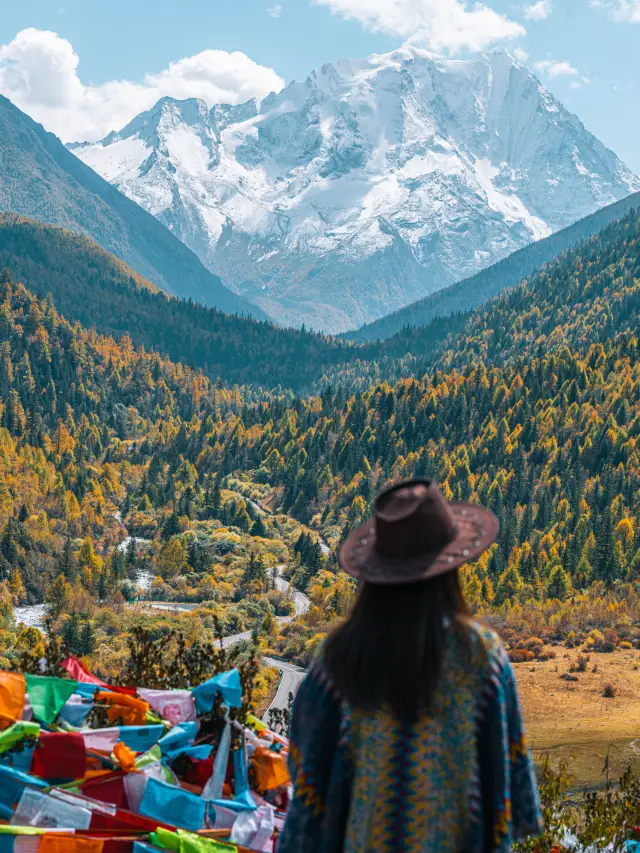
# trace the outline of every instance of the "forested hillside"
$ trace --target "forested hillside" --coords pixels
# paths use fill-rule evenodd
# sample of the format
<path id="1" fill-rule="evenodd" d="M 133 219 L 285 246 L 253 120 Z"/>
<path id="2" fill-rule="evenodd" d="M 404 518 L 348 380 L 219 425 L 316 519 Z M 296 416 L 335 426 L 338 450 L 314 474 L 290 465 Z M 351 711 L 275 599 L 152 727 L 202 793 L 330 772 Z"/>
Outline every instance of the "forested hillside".
<path id="1" fill-rule="evenodd" d="M 267 568 L 281 561 L 292 569 L 297 584 L 308 589 L 315 607 L 307 618 L 283 629 L 276 643 L 280 652 L 303 661 L 352 596 L 351 582 L 336 571 L 335 550 L 349 529 L 369 512 L 374 491 L 389 480 L 417 474 L 435 478 L 451 498 L 482 502 L 493 508 L 503 523 L 497 545 L 463 575 L 473 605 L 540 632 L 610 627 L 618 638 L 636 639 L 639 605 L 632 586 L 640 577 L 640 459 L 636 445 L 640 429 L 640 344 L 637 333 L 640 298 L 639 216 L 630 215 L 529 280 L 423 341 L 423 354 L 404 359 L 402 369 L 414 376 L 362 385 L 381 368 L 376 362 L 354 366 L 318 396 L 294 398 L 289 394 L 246 387 L 229 390 L 196 371 L 135 347 L 126 335 L 120 342 L 68 324 L 53 307 L 16 284 L 3 283 L 1 292 L 0 415 L 0 516 L 2 568 L 15 600 L 44 593 L 87 619 L 92 605 L 124 590 L 137 558 L 124 565 L 115 547 L 126 531 L 149 541 L 144 566 L 158 576 L 156 595 L 214 601 L 229 620 L 274 617 Z M 318 533 L 328 542 L 334 554 L 323 555 Z M 245 615 L 229 609 L 239 594 Z"/>
<path id="2" fill-rule="evenodd" d="M 469 592 L 477 606 L 512 607 L 527 600 L 527 612 L 540 631 L 546 620 L 536 608 L 573 600 L 576 593 L 591 588 L 598 594 L 636 580 L 640 569 L 640 540 L 637 511 L 640 488 L 636 438 L 640 425 L 637 321 L 640 304 L 638 217 L 631 215 L 582 248 L 467 318 L 462 331 L 439 344 L 437 360 L 414 360 L 416 378 L 378 384 L 359 394 L 338 388 L 277 413 L 269 406 L 258 426 L 247 410 L 204 438 L 192 434 L 186 451 L 195 464 L 227 473 L 237 469 L 240 458 L 258 493 L 277 502 L 283 510 L 319 529 L 334 546 L 369 511 L 373 492 L 388 480 L 419 474 L 435 478 L 452 498 L 486 503 L 500 516 L 502 527 L 497 546 L 466 575 Z M 299 635 L 287 648 L 301 654 L 307 640 Z M 628 603 L 636 600 L 628 588 L 618 590 Z M 324 578 L 327 597 L 333 585 Z"/>
<path id="3" fill-rule="evenodd" d="M 152 423 L 170 413 L 164 428 L 170 431 L 170 419 L 189 420 L 201 412 L 200 403 L 205 394 L 211 407 L 226 415 L 234 395 L 216 388 L 192 371 L 135 350 L 127 338 L 118 346 L 114 341 L 71 327 L 53 308 L 31 296 L 22 286 L 4 282 L 1 289 L 0 322 L 2 337 L 0 356 L 1 441 L 0 522 L 5 531 L 0 547 L 3 577 L 7 577 L 18 564 L 29 591 L 37 597 L 61 558 L 64 539 L 72 534 L 89 533 L 101 538 L 103 546 L 114 540 L 116 525 L 113 515 L 131 485 L 132 470 L 127 439 L 141 431 L 149 436 Z M 30 518 L 33 529 L 24 526 Z"/>
<path id="4" fill-rule="evenodd" d="M 378 381 L 420 376 L 448 349 L 447 364 L 480 354 L 492 360 L 503 358 L 506 350 L 519 351 L 525 340 L 519 330 L 533 322 L 543 332 L 565 322 L 568 310 L 579 310 L 585 295 L 584 268 L 606 270 L 590 283 L 589 299 L 604 293 L 610 275 L 633 275 L 635 255 L 622 244 L 640 239 L 640 216 L 635 210 L 596 236 L 588 239 L 519 285 L 475 310 L 433 320 L 426 327 L 410 326 L 383 342 L 352 344 L 302 330 L 283 328 L 206 308 L 197 303 L 169 298 L 89 239 L 57 227 L 43 225 L 11 214 L 0 214 L 0 266 L 40 297 L 52 295 L 56 309 L 68 319 L 116 337 L 128 333 L 134 343 L 190 365 L 228 385 L 243 384 L 289 389 L 302 394 L 320 390 L 329 383 L 363 390 Z M 603 333 L 608 335 L 617 328 L 618 313 L 627 309 L 615 301 L 610 306 L 615 315 Z M 607 271 L 609 263 L 618 267 Z"/>
<path id="5" fill-rule="evenodd" d="M 12 632 L 11 607 L 46 599 L 56 627 L 76 654 L 96 653 L 96 662 L 105 674 L 119 673 L 126 665 L 132 619 L 124 610 L 124 602 L 138 596 L 137 584 L 145 575 L 155 598 L 214 603 L 216 608 L 189 620 L 190 638 L 212 636 L 216 625 L 227 634 L 273 624 L 274 614 L 287 614 L 293 606 L 275 588 L 273 566 L 292 560 L 293 546 L 304 532 L 300 524 L 289 518 L 263 518 L 237 493 L 208 472 L 200 474 L 181 452 L 172 455 L 196 423 L 205 433 L 213 423 L 224 425 L 235 411 L 260 404 L 249 389 L 226 390 L 191 369 L 133 347 L 127 336 L 119 343 L 69 324 L 47 302 L 34 298 L 23 286 L 10 284 L 0 276 L 0 649 L 0 665 L 5 667 L 40 640 L 37 631 Z M 159 637 L 166 628 L 148 617 Z"/>
<path id="6" fill-rule="evenodd" d="M 425 327 L 407 327 L 387 341 L 354 349 L 362 358 L 356 366 L 345 365 L 340 372 L 341 381 L 350 383 L 351 388 L 365 389 L 380 377 L 399 378 L 409 375 L 420 376 L 436 367 L 446 369 L 468 363 L 473 358 L 480 356 L 489 364 L 501 364 L 507 359 L 535 355 L 540 347 L 545 349 L 562 341 L 579 345 L 610 337 L 627 328 L 635 328 L 636 293 L 633 286 L 640 268 L 640 211 L 633 210 L 622 219 L 610 225 L 599 234 L 583 241 L 516 287 L 506 289 L 498 296 L 472 311 L 434 319 Z M 337 371 L 328 371 L 329 378 L 337 381 Z M 591 322 L 585 322 L 585 312 L 589 313 Z"/>
<path id="7" fill-rule="evenodd" d="M 427 326 L 435 317 L 446 317 L 452 314 L 470 310 L 495 296 L 504 288 L 511 287 L 542 268 L 544 264 L 555 261 L 562 252 L 569 250 L 581 241 L 594 235 L 632 210 L 637 210 L 640 205 L 640 194 L 636 193 L 610 205 L 543 239 L 535 242 L 471 277 L 431 294 L 423 299 L 350 333 L 344 334 L 345 338 L 361 342 L 388 338 L 408 326 Z"/>
<path id="8" fill-rule="evenodd" d="M 87 237 L 54 226 L 46 225 L 12 214 L 0 214 L 0 267 L 9 270 L 14 280 L 19 281 L 40 297 L 52 296 L 56 309 L 68 319 L 104 334 L 119 336 L 127 332 L 134 343 L 199 368 L 212 377 L 219 377 L 229 385 L 249 383 L 302 389 L 321 377 L 323 368 L 350 357 L 351 346 L 297 329 L 285 329 L 246 317 L 226 314 L 193 302 L 169 297 Z"/>

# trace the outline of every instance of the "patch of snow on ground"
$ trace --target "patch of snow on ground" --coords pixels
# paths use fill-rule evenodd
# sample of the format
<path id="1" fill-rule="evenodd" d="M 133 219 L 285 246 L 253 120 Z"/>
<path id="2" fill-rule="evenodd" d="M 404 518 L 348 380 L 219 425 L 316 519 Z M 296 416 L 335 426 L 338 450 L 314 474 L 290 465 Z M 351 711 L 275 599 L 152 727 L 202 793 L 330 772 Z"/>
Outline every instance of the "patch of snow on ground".
<path id="1" fill-rule="evenodd" d="M 38 604 L 36 605 L 21 606 L 14 608 L 14 616 L 16 623 L 22 623 L 27 627 L 34 627 L 40 630 L 44 629 L 44 620 L 47 609 L 45 604 Z"/>
<path id="2" fill-rule="evenodd" d="M 151 540 L 143 538 L 129 536 L 116 547 L 121 552 L 125 553 L 127 550 L 131 542 L 134 542 L 136 546 L 141 545 L 145 545 L 149 544 Z"/>

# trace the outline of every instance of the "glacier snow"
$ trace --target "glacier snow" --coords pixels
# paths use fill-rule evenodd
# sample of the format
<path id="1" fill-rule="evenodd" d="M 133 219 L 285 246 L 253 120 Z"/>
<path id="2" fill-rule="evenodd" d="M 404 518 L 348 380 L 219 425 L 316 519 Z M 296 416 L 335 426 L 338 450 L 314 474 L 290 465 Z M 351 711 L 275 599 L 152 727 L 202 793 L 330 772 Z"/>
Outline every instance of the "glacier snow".
<path id="1" fill-rule="evenodd" d="M 327 65 L 258 103 L 207 106 L 203 101 L 165 99 L 99 143 L 70 146 L 81 159 L 168 226 L 228 285 L 261 307 L 278 323 L 338 332 L 359 326 L 472 274 L 524 246 L 640 188 L 640 180 L 544 88 L 537 78 L 503 49 L 471 60 L 447 60 L 413 46 L 387 54 Z"/>

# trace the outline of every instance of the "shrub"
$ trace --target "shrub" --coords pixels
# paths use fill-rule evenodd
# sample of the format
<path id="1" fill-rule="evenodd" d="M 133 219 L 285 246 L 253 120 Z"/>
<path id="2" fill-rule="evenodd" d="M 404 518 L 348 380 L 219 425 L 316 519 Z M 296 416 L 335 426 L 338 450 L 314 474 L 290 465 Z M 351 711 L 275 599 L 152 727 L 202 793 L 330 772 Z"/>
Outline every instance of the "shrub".
<path id="1" fill-rule="evenodd" d="M 608 683 L 604 685 L 602 694 L 604 698 L 614 698 L 617 694 L 617 689 L 612 683 Z"/>
<path id="2" fill-rule="evenodd" d="M 619 644 L 619 648 L 622 649 L 633 649 L 633 645 L 631 642 L 627 641 L 621 641 Z"/>
<path id="3" fill-rule="evenodd" d="M 520 649 L 515 649 L 509 650 L 509 657 L 512 663 L 517 663 L 528 662 L 534 660 L 535 656 L 532 652 L 526 649 L 518 648 Z"/>
<path id="4" fill-rule="evenodd" d="M 538 770 L 539 789 L 544 828 L 541 836 L 529 838 L 513 846 L 514 853 L 537 853 L 566 850 L 567 838 L 572 837 L 570 850 L 622 850 L 625 846 L 625 840 L 640 822 L 640 782 L 629 768 L 617 784 L 608 781 L 605 790 L 576 796 L 570 792 L 571 780 L 563 763 L 557 772 L 550 767 L 548 755 L 544 755 L 542 763 Z"/>
<path id="5" fill-rule="evenodd" d="M 590 659 L 587 655 L 579 654 L 575 664 L 575 671 L 583 673 L 587 671 L 587 666 Z"/>
<path id="6" fill-rule="evenodd" d="M 533 636 L 535 637 L 531 637 L 523 643 L 523 647 L 531 651 L 535 651 L 539 647 L 541 648 L 544 644 L 543 639 Z"/>
<path id="7" fill-rule="evenodd" d="M 615 651 L 620 640 L 618 633 L 613 628 L 607 628 L 603 630 L 604 640 L 600 650 L 607 653 Z"/>
<path id="8" fill-rule="evenodd" d="M 619 636 L 614 629 L 608 628 L 601 632 L 594 628 L 590 633 L 585 644 L 587 648 L 592 649 L 596 651 L 610 653 L 616 650 L 619 640 Z"/>
<path id="9" fill-rule="evenodd" d="M 588 636 L 585 643 L 585 647 L 597 650 L 601 650 L 602 646 L 605 642 L 605 638 L 603 634 L 598 629 L 593 629 Z"/>

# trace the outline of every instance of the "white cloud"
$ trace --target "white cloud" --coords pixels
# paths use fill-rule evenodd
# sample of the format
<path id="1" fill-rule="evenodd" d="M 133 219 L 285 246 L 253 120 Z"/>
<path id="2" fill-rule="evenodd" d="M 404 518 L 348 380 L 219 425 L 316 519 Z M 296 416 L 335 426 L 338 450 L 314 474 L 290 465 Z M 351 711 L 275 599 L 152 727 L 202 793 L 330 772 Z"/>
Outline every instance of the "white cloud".
<path id="1" fill-rule="evenodd" d="M 589 77 L 585 75 L 581 75 L 579 80 L 573 79 L 570 83 L 570 88 L 576 90 L 581 89 L 586 85 L 591 85 L 592 81 Z"/>
<path id="2" fill-rule="evenodd" d="M 270 17 L 275 18 L 280 18 L 282 14 L 282 5 L 276 4 L 268 9 L 268 13 Z"/>
<path id="3" fill-rule="evenodd" d="M 513 55 L 516 59 L 516 60 L 522 64 L 526 63 L 529 58 L 529 54 L 526 51 L 519 47 L 515 47 L 512 51 Z"/>
<path id="4" fill-rule="evenodd" d="M 139 113 L 152 107 L 159 98 L 166 95 L 177 98 L 199 97 L 211 105 L 215 103 L 241 103 L 253 97 L 262 98 L 271 91 L 282 89 L 283 82 L 273 69 L 259 65 L 242 53 L 210 49 L 172 63 L 158 74 L 147 74 L 142 82 L 115 80 L 96 86 L 83 84 L 77 72 L 79 59 L 70 42 L 53 32 L 30 28 L 22 31 L 10 43 L 0 46 L 0 91 L 21 109 L 65 141 L 96 140 L 115 129 L 119 129 Z"/>
<path id="5" fill-rule="evenodd" d="M 579 75 L 579 71 L 567 61 L 549 60 L 543 60 L 534 63 L 534 69 L 552 79 L 565 76 L 573 77 Z"/>
<path id="6" fill-rule="evenodd" d="M 360 22 L 370 30 L 383 32 L 415 42 L 423 42 L 436 51 L 447 51 L 453 53 L 464 49 L 483 50 L 493 43 L 523 36 L 526 32 L 524 27 L 480 2 L 470 7 L 466 0 L 314 0 L 317 4 L 327 6 L 332 13 Z"/>
<path id="7" fill-rule="evenodd" d="M 552 9 L 551 0 L 539 0 L 539 2 L 524 7 L 524 15 L 525 19 L 537 22 L 547 19 L 551 15 Z"/>
<path id="8" fill-rule="evenodd" d="M 619 22 L 640 23 L 640 0 L 590 0 L 590 5 L 594 8 L 598 8 L 605 9 L 613 20 Z"/>

